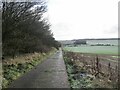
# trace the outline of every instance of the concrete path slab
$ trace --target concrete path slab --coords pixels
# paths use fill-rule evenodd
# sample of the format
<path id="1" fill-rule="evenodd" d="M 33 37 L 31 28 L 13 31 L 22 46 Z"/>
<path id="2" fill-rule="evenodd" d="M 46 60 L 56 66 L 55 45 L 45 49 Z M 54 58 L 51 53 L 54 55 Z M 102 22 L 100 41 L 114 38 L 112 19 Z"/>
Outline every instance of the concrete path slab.
<path id="1" fill-rule="evenodd" d="M 65 66 L 62 54 L 62 51 L 60 50 L 57 52 L 52 56 L 46 60 L 44 60 L 41 64 L 37 65 L 34 69 L 24 75 L 12 83 L 9 87 L 10 88 L 70 88 L 68 80 L 68 76 L 67 75 Z"/>

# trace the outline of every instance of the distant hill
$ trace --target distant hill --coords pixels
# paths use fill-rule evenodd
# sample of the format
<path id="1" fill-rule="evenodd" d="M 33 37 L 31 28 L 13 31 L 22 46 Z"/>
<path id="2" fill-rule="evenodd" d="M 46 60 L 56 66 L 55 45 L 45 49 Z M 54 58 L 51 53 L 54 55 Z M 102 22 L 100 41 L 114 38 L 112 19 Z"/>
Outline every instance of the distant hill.
<path id="1" fill-rule="evenodd" d="M 86 39 L 73 39 L 76 40 L 120 40 L 120 38 L 88 38 Z"/>
<path id="2" fill-rule="evenodd" d="M 74 40 L 60 40 L 62 41 L 58 41 L 62 44 L 67 44 L 65 45 L 69 44 L 72 44 L 76 41 Z"/>
<path id="3" fill-rule="evenodd" d="M 58 41 L 62 44 L 67 44 L 65 45 L 70 44 L 74 44 L 75 41 L 80 40 L 87 40 L 85 41 L 92 40 L 120 40 L 120 38 L 87 38 L 85 39 L 79 39 L 67 40 L 60 40 Z"/>

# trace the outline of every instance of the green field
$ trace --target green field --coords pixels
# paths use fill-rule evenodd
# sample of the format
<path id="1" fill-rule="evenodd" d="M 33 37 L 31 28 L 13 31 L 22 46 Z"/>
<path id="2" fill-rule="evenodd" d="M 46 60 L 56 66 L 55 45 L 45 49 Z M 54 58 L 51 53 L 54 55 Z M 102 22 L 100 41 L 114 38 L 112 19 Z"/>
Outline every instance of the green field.
<path id="1" fill-rule="evenodd" d="M 105 44 L 118 45 L 118 41 L 119 43 L 120 41 L 116 40 L 87 40 L 87 44 L 91 45 L 100 43 Z"/>
<path id="2" fill-rule="evenodd" d="M 62 49 L 75 52 L 88 53 L 102 54 L 107 54 L 118 55 L 118 46 L 83 46 L 73 47 L 69 47 L 67 46 Z"/>

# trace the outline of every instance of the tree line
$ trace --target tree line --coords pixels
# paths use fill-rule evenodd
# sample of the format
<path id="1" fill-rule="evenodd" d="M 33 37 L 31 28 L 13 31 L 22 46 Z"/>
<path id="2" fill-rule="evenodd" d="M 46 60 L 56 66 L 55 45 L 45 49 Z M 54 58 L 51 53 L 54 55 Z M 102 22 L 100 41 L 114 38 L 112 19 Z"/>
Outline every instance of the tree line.
<path id="1" fill-rule="evenodd" d="M 50 25 L 47 20 L 43 18 L 43 14 L 47 11 L 47 7 L 46 3 L 42 0 L 38 1 L 40 2 L 3 2 L 2 9 L 2 51 L 4 56 L 11 56 L 14 58 L 15 55 L 18 54 L 30 53 L 37 52 L 45 52 L 49 51 L 52 47 L 58 48 L 60 46 L 59 42 L 57 42 L 53 36 L 52 31 L 51 33 Z"/>

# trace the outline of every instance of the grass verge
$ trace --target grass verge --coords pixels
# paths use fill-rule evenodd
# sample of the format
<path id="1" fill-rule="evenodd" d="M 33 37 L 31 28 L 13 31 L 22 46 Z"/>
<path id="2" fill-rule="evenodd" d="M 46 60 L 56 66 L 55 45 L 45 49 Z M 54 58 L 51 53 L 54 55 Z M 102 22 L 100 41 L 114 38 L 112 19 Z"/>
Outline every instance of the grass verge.
<path id="1" fill-rule="evenodd" d="M 3 75 L 2 80 L 2 88 L 7 88 L 11 83 L 12 82 L 18 78 L 23 75 L 27 72 L 29 71 L 44 60 L 55 53 L 56 49 L 53 49 L 47 53 L 35 53 L 31 55 L 33 56 L 29 55 L 23 58 L 23 56 L 21 61 L 18 60 L 21 58 L 17 57 L 16 59 L 7 61 L 7 60 L 3 62 L 2 68 L 3 66 L 2 70 L 3 68 L 2 73 L 3 74 L 2 77 Z"/>

